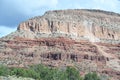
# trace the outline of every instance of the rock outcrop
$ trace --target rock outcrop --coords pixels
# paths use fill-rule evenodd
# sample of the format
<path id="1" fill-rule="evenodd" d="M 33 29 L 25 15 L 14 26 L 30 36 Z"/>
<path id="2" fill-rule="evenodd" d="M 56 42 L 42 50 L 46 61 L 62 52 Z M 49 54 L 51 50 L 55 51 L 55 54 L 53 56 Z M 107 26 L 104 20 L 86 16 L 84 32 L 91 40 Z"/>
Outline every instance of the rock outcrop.
<path id="1" fill-rule="evenodd" d="M 36 36 L 34 37 L 39 38 L 40 38 L 39 34 L 47 34 L 47 38 L 49 36 L 62 36 L 63 38 L 63 35 L 66 36 L 76 39 L 88 39 L 90 41 L 95 42 L 107 40 L 120 40 L 120 22 L 119 24 L 120 19 L 120 15 L 118 14 L 108 12 L 97 10 L 63 10 L 57 11 L 57 10 L 55 11 L 50 11 L 46 12 L 43 16 L 33 18 L 27 21 L 20 24 L 18 28 L 18 30 L 32 31 Z"/>
<path id="2" fill-rule="evenodd" d="M 17 67 L 26 67 L 29 65 L 42 63 L 51 66 L 59 67 L 68 66 L 76 66 L 80 71 L 84 73 L 90 71 L 96 71 L 100 73 L 101 74 L 105 74 L 110 76 L 114 78 L 114 80 L 119 80 L 120 78 L 120 14 L 99 10 L 79 10 L 75 9 L 77 10 L 62 10 L 50 11 L 46 12 L 43 16 L 36 17 L 29 20 L 21 23 L 16 31 L 0 39 L 0 63 L 3 64 L 10 66 Z"/>

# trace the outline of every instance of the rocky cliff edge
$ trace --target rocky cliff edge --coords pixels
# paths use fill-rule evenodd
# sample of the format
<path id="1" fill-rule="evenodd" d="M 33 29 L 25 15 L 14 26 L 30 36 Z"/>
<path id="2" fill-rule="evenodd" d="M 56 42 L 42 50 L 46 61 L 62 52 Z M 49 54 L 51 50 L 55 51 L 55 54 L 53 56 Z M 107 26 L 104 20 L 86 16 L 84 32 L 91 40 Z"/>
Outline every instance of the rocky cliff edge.
<path id="1" fill-rule="evenodd" d="M 42 16 L 35 17 L 26 21 L 21 23 L 18 28 L 16 32 L 11 34 L 5 38 L 12 39 L 15 37 L 15 36 L 23 38 L 36 39 L 38 39 L 42 37 L 64 37 L 71 38 L 77 40 L 88 40 L 92 42 L 109 42 L 116 43 L 120 42 L 120 14 L 99 10 L 93 10 L 81 9 L 78 9 L 74 10 L 61 10 L 49 11 L 47 12 Z"/>

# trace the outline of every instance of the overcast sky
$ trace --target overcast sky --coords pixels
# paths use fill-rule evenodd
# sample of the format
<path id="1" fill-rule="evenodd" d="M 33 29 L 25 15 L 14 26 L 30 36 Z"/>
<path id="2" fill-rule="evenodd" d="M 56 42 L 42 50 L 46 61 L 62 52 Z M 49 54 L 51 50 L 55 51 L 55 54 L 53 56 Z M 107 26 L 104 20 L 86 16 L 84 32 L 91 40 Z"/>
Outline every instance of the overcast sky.
<path id="1" fill-rule="evenodd" d="M 120 0 L 0 0 L 0 37 L 4 36 L 16 30 L 16 29 L 19 24 L 20 23 L 32 17 L 37 16 L 44 14 L 45 11 L 52 10 L 69 9 L 100 9 L 114 12 L 119 13 L 120 13 Z"/>

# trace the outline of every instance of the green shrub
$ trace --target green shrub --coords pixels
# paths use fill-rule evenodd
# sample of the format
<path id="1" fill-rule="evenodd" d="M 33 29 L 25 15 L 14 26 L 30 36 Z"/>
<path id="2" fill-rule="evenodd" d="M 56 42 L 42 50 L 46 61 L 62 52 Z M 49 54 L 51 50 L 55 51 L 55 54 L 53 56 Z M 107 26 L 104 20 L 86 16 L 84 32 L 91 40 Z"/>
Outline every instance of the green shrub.
<path id="1" fill-rule="evenodd" d="M 0 66 L 0 76 L 5 76 L 10 75 L 10 76 L 14 75 L 18 77 L 25 77 L 34 78 L 36 80 L 100 80 L 99 76 L 94 72 L 93 73 L 89 73 L 85 75 L 84 79 L 82 79 L 82 78 L 79 74 L 79 72 L 76 68 L 72 67 L 65 67 L 67 68 L 63 70 L 56 68 L 49 67 L 39 64 L 41 65 L 37 65 L 31 66 L 28 68 L 9 68 L 4 66 Z"/>
<path id="2" fill-rule="evenodd" d="M 10 76 L 15 75 L 18 77 L 21 77 L 19 76 L 24 77 L 28 77 L 36 79 L 40 79 L 40 77 L 34 70 L 21 68 L 11 68 L 9 73 L 11 73 L 8 75 L 12 75 Z"/>
<path id="3" fill-rule="evenodd" d="M 68 79 L 69 80 L 82 80 L 82 79 L 79 74 L 79 72 L 76 68 L 72 67 L 67 67 L 66 72 Z"/>
<path id="4" fill-rule="evenodd" d="M 1 65 L 0 66 L 0 76 L 7 76 L 9 74 L 9 70 L 8 67 Z"/>
<path id="5" fill-rule="evenodd" d="M 84 80 L 100 80 L 100 77 L 94 72 L 92 73 L 90 73 L 86 74 Z"/>

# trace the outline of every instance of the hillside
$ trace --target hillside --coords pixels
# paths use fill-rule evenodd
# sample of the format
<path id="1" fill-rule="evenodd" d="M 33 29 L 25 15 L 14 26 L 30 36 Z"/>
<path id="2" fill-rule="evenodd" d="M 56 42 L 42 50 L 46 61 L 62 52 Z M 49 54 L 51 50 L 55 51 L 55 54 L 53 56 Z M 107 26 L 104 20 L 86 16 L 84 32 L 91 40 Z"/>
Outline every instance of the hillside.
<path id="1" fill-rule="evenodd" d="M 84 74 L 87 72 L 91 72 L 95 71 L 101 74 L 105 74 L 110 76 L 114 78 L 114 80 L 120 80 L 120 14 L 117 13 L 104 11 L 100 10 L 96 10 L 78 9 L 74 10 L 70 9 L 71 10 L 61 10 L 49 11 L 44 14 L 44 15 L 32 18 L 19 24 L 19 25 L 16 31 L 0 39 L 0 63 L 3 64 L 7 65 L 10 67 L 26 67 L 29 65 L 37 64 L 41 64 L 41 63 L 46 65 L 55 67 L 74 66 L 79 69 L 80 72 Z"/>

